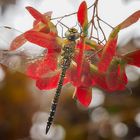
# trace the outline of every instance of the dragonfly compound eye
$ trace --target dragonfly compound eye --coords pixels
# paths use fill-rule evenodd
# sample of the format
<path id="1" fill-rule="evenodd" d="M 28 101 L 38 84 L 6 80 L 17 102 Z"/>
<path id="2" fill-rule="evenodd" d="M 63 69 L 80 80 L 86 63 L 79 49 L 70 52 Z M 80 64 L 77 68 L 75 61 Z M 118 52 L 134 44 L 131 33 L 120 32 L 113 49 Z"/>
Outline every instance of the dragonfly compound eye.
<path id="1" fill-rule="evenodd" d="M 74 41 L 80 37 L 80 34 L 79 34 L 77 29 L 73 28 L 70 28 L 67 32 L 66 30 L 65 37 L 69 40 Z"/>

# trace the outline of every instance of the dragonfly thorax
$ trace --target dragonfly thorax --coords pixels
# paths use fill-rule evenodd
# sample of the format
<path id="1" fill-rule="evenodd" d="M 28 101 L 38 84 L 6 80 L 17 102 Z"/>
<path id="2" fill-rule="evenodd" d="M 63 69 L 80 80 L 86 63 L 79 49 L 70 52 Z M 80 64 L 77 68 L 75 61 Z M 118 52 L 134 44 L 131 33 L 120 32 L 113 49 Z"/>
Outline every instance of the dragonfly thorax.
<path id="1" fill-rule="evenodd" d="M 79 34 L 77 29 L 73 28 L 70 28 L 66 31 L 65 36 L 66 38 L 71 41 L 74 41 L 80 37 L 80 34 Z"/>

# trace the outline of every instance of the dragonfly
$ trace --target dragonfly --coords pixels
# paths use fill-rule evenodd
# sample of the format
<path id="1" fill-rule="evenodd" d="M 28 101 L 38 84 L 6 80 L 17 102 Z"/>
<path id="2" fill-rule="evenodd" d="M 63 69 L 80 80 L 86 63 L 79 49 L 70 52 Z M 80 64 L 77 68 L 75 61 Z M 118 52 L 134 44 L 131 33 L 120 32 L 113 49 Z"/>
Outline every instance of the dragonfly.
<path id="1" fill-rule="evenodd" d="M 89 25 L 87 12 L 88 10 L 87 5 L 84 0 L 80 5 L 77 14 L 77 19 L 81 27 L 81 32 L 79 33 L 77 29 L 72 27 L 67 30 L 65 34 L 65 38 L 59 37 L 56 27 L 51 21 L 51 12 L 49 12 L 42 14 L 35 9 L 31 7 L 26 8 L 29 12 L 35 19 L 33 24 L 33 28 L 25 32 L 26 33 L 17 32 L 17 30 L 9 27 L 1 27 L 0 30 L 6 32 L 9 36 L 11 32 L 14 37 L 11 42 L 8 46 L 7 50 L 0 50 L 0 63 L 5 65 L 10 68 L 26 74 L 28 76 L 35 80 L 36 80 L 36 85 L 39 89 L 44 90 L 48 90 L 56 88 L 56 91 L 52 103 L 47 123 L 46 130 L 46 135 L 50 128 L 54 118 L 57 106 L 61 92 L 62 86 L 68 83 L 72 83 L 73 86 L 75 86 L 75 90 L 74 95 L 81 104 L 87 107 L 90 103 L 92 98 L 92 87 L 97 86 L 107 91 L 112 92 L 118 90 L 123 90 L 127 83 L 127 79 L 125 71 L 125 67 L 127 64 L 134 65 L 140 67 L 139 58 L 140 50 L 136 50 L 125 54 L 117 54 L 117 38 L 119 31 L 129 26 L 138 21 L 140 15 L 140 11 L 136 12 L 121 23 L 115 27 L 111 33 L 107 42 L 104 46 L 91 39 L 88 38 L 88 33 Z M 8 38 L 1 35 L 1 40 L 3 37 L 4 44 Z"/>
<path id="2" fill-rule="evenodd" d="M 57 88 L 52 103 L 49 117 L 48 118 L 46 129 L 46 134 L 47 134 L 53 121 L 53 119 L 55 114 L 58 101 L 61 91 L 63 85 L 71 81 L 74 81 L 73 84 L 78 87 L 75 92 L 77 93 L 84 92 L 88 93 L 88 94 L 85 104 L 82 100 L 83 97 L 80 99 L 86 107 L 88 105 L 91 99 L 91 88 L 87 87 L 92 85 L 92 81 L 90 78 L 90 73 L 88 73 L 89 67 L 89 63 L 84 60 L 83 57 L 84 49 L 88 46 L 84 46 L 85 38 L 87 35 L 87 28 L 88 24 L 87 17 L 87 6 L 84 1 L 79 7 L 78 16 L 78 20 L 81 25 L 82 29 L 82 33 L 79 33 L 77 29 L 73 28 L 68 28 L 65 34 L 65 39 L 61 39 L 57 34 L 57 31 L 54 26 L 50 21 L 50 14 L 52 13 L 48 12 L 43 15 L 38 12 L 38 11 L 31 7 L 27 7 L 27 9 L 36 20 L 34 21 L 33 28 L 25 33 L 20 33 L 9 45 L 9 50 L 0 50 L 0 63 L 5 65 L 12 69 L 25 73 L 29 76 L 37 81 L 36 84 L 40 89 L 48 89 Z M 11 31 L 15 35 L 16 30 L 12 28 L 8 27 L 1 27 L 0 30 L 4 30 L 8 35 Z M 88 68 L 86 69 L 82 69 L 83 65 Z M 84 15 L 84 20 L 80 18 Z M 77 74 L 77 78 L 75 78 L 75 74 Z M 41 46 L 43 47 L 38 47 L 37 45 Z M 90 79 L 90 82 L 86 79 Z M 84 7 L 84 12 L 82 11 Z"/>

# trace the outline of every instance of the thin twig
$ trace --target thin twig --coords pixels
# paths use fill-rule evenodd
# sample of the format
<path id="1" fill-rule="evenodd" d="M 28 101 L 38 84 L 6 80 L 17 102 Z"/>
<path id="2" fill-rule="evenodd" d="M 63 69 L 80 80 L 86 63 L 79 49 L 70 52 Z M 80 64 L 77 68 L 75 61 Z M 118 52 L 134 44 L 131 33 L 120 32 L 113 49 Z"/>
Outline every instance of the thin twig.
<path id="1" fill-rule="evenodd" d="M 69 29 L 69 27 L 65 25 L 65 24 L 60 21 L 56 21 L 59 23 L 65 27 L 65 28 Z"/>
<path id="2" fill-rule="evenodd" d="M 114 27 L 109 24 L 105 21 L 103 20 L 99 17 L 97 17 L 98 19 L 111 28 L 114 29 Z"/>
<path id="3" fill-rule="evenodd" d="M 91 57 L 95 57 L 97 54 L 103 50 L 103 48 L 100 49 L 93 54 L 88 57 L 87 58 L 88 62 L 91 58 Z"/>
<path id="4" fill-rule="evenodd" d="M 92 16 L 91 23 L 91 28 L 90 37 L 89 37 L 90 39 L 93 33 L 93 29 L 94 27 L 97 32 L 97 28 L 96 28 L 94 20 L 96 8 L 98 1 L 99 0 L 96 0 L 94 4 Z"/>
<path id="5" fill-rule="evenodd" d="M 98 45 L 99 44 L 105 45 L 101 42 L 103 41 L 100 41 L 98 37 L 91 36 L 91 40 L 92 38 L 98 41 Z"/>
<path id="6" fill-rule="evenodd" d="M 55 26 L 57 26 L 61 21 L 64 17 L 63 17 L 61 18 L 57 21 L 57 22 Z"/>
<path id="7" fill-rule="evenodd" d="M 103 35 L 105 41 L 107 42 L 107 40 L 104 32 L 100 24 L 100 22 L 98 14 L 98 7 L 96 5 L 96 13 L 97 21 L 99 28 L 101 31 Z"/>
<path id="8" fill-rule="evenodd" d="M 89 10 L 91 8 L 93 8 L 92 18 L 88 24 L 88 27 L 92 27 L 89 29 L 91 29 L 89 37 L 89 39 L 96 39 L 98 44 L 104 45 L 103 41 L 104 42 L 106 43 L 107 41 L 107 39 L 103 29 L 100 23 L 101 22 L 102 22 L 111 28 L 114 29 L 114 27 L 113 27 L 105 21 L 100 18 L 98 14 L 98 4 L 99 0 L 95 0 L 95 1 L 92 5 L 87 8 Z M 52 18 L 51 20 L 57 20 L 58 18 L 58 21 L 56 25 L 59 23 L 64 26 L 66 27 L 61 21 L 66 17 L 67 17 L 77 14 L 77 12 L 72 12 L 74 13 L 66 14 L 67 15 Z M 99 32 L 101 31 L 102 35 L 103 35 L 103 39 L 100 40 Z M 96 32 L 96 38 L 94 35 L 93 37 L 93 33 L 94 29 Z"/>
<path id="9" fill-rule="evenodd" d="M 77 14 L 77 12 L 72 12 L 74 13 L 66 14 L 67 15 L 57 17 L 51 18 L 51 20 L 55 20 L 67 17 Z M 88 9 L 88 10 L 93 7 L 95 3 L 94 3 L 86 9 Z"/>

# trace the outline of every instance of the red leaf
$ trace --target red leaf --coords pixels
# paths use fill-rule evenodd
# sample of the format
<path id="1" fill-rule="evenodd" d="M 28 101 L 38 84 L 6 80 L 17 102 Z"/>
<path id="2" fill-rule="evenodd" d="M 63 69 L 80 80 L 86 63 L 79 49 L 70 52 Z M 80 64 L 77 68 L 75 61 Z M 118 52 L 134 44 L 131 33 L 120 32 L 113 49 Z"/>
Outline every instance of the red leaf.
<path id="1" fill-rule="evenodd" d="M 42 15 L 47 19 L 47 23 L 40 22 L 40 20 L 35 20 L 33 23 L 33 30 L 36 31 L 47 33 L 52 32 L 57 35 L 57 31 L 56 27 L 50 20 L 52 12 L 48 12 Z"/>
<path id="2" fill-rule="evenodd" d="M 32 31 L 26 31 L 24 35 L 27 40 L 33 43 L 48 49 L 48 53 L 54 52 L 58 52 L 58 54 L 61 50 L 60 46 L 58 45 L 56 39 L 56 35 L 49 33 L 48 34 L 40 32 Z"/>
<path id="3" fill-rule="evenodd" d="M 121 27 L 119 28 L 122 29 L 126 28 L 131 25 L 138 21 L 140 17 L 140 10 L 138 11 L 137 11 L 130 16 L 120 24 L 117 26 Z"/>
<path id="4" fill-rule="evenodd" d="M 43 77 L 49 73 L 47 72 L 53 71 L 57 69 L 57 60 L 58 54 L 52 53 L 54 54 L 50 53 L 52 54 L 47 54 L 44 59 L 35 61 L 35 62 L 28 65 L 26 73 L 28 76 L 34 79 L 37 79 Z"/>
<path id="5" fill-rule="evenodd" d="M 85 62 L 83 62 L 81 74 L 80 76 L 76 76 L 78 75 L 77 67 L 72 65 L 71 66 L 67 71 L 66 77 L 68 77 L 72 84 L 77 87 L 81 86 L 88 87 L 93 86 L 92 79 L 92 72 L 91 74 L 90 69 L 89 62 L 88 64 L 85 60 Z"/>
<path id="6" fill-rule="evenodd" d="M 51 77 L 42 78 L 37 80 L 36 82 L 36 86 L 41 90 L 49 90 L 57 87 L 59 79 L 60 73 L 57 73 L 57 74 Z"/>
<path id="7" fill-rule="evenodd" d="M 132 65 L 139 67 L 140 67 L 140 50 L 136 50 L 136 51 L 131 52 L 124 55 L 123 58 L 127 63 L 127 64 Z"/>
<path id="8" fill-rule="evenodd" d="M 46 17 L 38 11 L 32 7 L 29 6 L 27 7 L 26 8 L 33 17 L 37 20 L 42 22 L 46 24 L 48 24 L 48 20 L 47 17 Z"/>
<path id="9" fill-rule="evenodd" d="M 49 24 L 52 13 L 51 11 L 47 12 L 41 15 L 44 16 L 43 19 L 45 17 L 48 21 L 48 22 L 47 26 Z M 39 25 L 40 20 L 38 20 L 36 19 L 33 23 L 33 27 L 37 26 L 38 23 Z M 41 13 L 40 12 L 40 14 L 41 14 Z M 46 22 L 45 21 L 45 23 L 46 23 Z"/>
<path id="10" fill-rule="evenodd" d="M 124 90 L 126 87 L 126 85 L 128 82 L 125 70 L 125 64 L 121 65 L 119 65 L 118 68 L 118 75 L 119 75 L 118 79 L 119 85 L 118 86 L 118 90 Z"/>
<path id="11" fill-rule="evenodd" d="M 40 90 L 50 90 L 58 87 L 58 83 L 60 79 L 60 70 L 57 70 L 53 72 L 47 74 L 47 77 L 42 78 L 38 79 L 37 78 L 36 85 Z M 63 84 L 64 85 L 68 83 L 70 81 L 66 78 L 65 77 Z"/>
<path id="12" fill-rule="evenodd" d="M 38 27 L 38 25 L 40 21 L 38 20 L 34 20 L 33 25 L 34 29 L 37 25 Z"/>
<path id="13" fill-rule="evenodd" d="M 125 63 L 120 63 L 117 59 L 113 59 L 107 71 L 106 76 L 106 80 L 108 88 L 115 91 L 116 90 L 121 90 L 125 89 L 127 83 L 127 79 L 125 71 L 125 65 L 126 67 Z"/>
<path id="14" fill-rule="evenodd" d="M 80 5 L 77 13 L 77 17 L 78 21 L 83 29 L 83 31 L 86 35 L 87 33 L 88 23 L 87 10 L 87 5 L 85 1 L 83 1 Z"/>
<path id="15" fill-rule="evenodd" d="M 112 60 L 112 61 L 108 68 L 106 75 L 106 79 L 107 85 L 109 88 L 109 89 L 114 90 L 118 88 L 118 83 L 119 85 L 118 80 L 118 75 L 119 77 L 118 72 L 118 63 L 114 60 Z"/>
<path id="16" fill-rule="evenodd" d="M 76 63 L 77 61 L 77 73 L 78 71 L 77 75 L 78 74 L 77 76 L 80 76 L 81 74 L 82 69 L 83 65 L 83 58 L 84 48 L 85 46 L 82 41 L 80 41 L 77 46 L 78 49 L 79 47 L 79 54 L 78 52 Z"/>
<path id="17" fill-rule="evenodd" d="M 93 79 L 93 83 L 96 83 L 94 84 L 101 88 L 110 92 L 112 92 L 112 89 L 109 89 L 106 82 L 106 78 L 104 74 L 96 72 L 95 74 L 94 72 Z"/>
<path id="18" fill-rule="evenodd" d="M 88 107 L 89 103 L 90 104 L 92 97 L 92 88 L 83 87 L 79 87 L 75 89 L 77 90 L 75 92 L 76 96 L 80 103 L 86 107 Z"/>
<path id="19" fill-rule="evenodd" d="M 103 51 L 100 62 L 99 62 L 98 66 L 98 70 L 101 72 L 105 72 L 108 68 L 109 65 L 116 53 L 117 42 L 117 38 L 113 38 L 115 39 L 110 39 L 105 46 L 103 50 Z"/>
<path id="20" fill-rule="evenodd" d="M 102 72 L 102 73 L 96 70 L 94 70 L 93 75 L 93 82 L 95 82 L 95 85 L 99 86 L 99 87 L 104 89 L 105 90 L 109 92 L 111 92 L 119 90 L 124 90 L 126 86 L 127 82 L 127 79 L 125 71 L 125 66 L 124 64 L 122 65 L 119 64 L 114 67 L 113 65 L 109 67 L 108 71 L 106 72 Z M 116 67 L 116 71 L 115 69 Z"/>
<path id="21" fill-rule="evenodd" d="M 91 65 L 92 77 L 92 81 L 93 85 L 95 85 L 109 92 L 110 92 L 114 91 L 108 87 L 106 80 L 106 74 L 97 70 L 97 68 L 93 65 Z"/>
<path id="22" fill-rule="evenodd" d="M 66 76 L 75 87 L 76 85 L 76 87 L 81 85 L 81 83 L 80 80 L 81 82 L 80 77 L 74 76 L 77 75 L 77 67 L 73 65 L 71 65 L 69 69 L 67 71 Z"/>
<path id="23" fill-rule="evenodd" d="M 10 45 L 10 49 L 13 50 L 14 50 L 20 47 L 25 43 L 26 43 L 27 40 L 26 39 L 24 36 L 24 34 L 20 34 L 22 35 L 17 36 L 12 42 Z"/>

